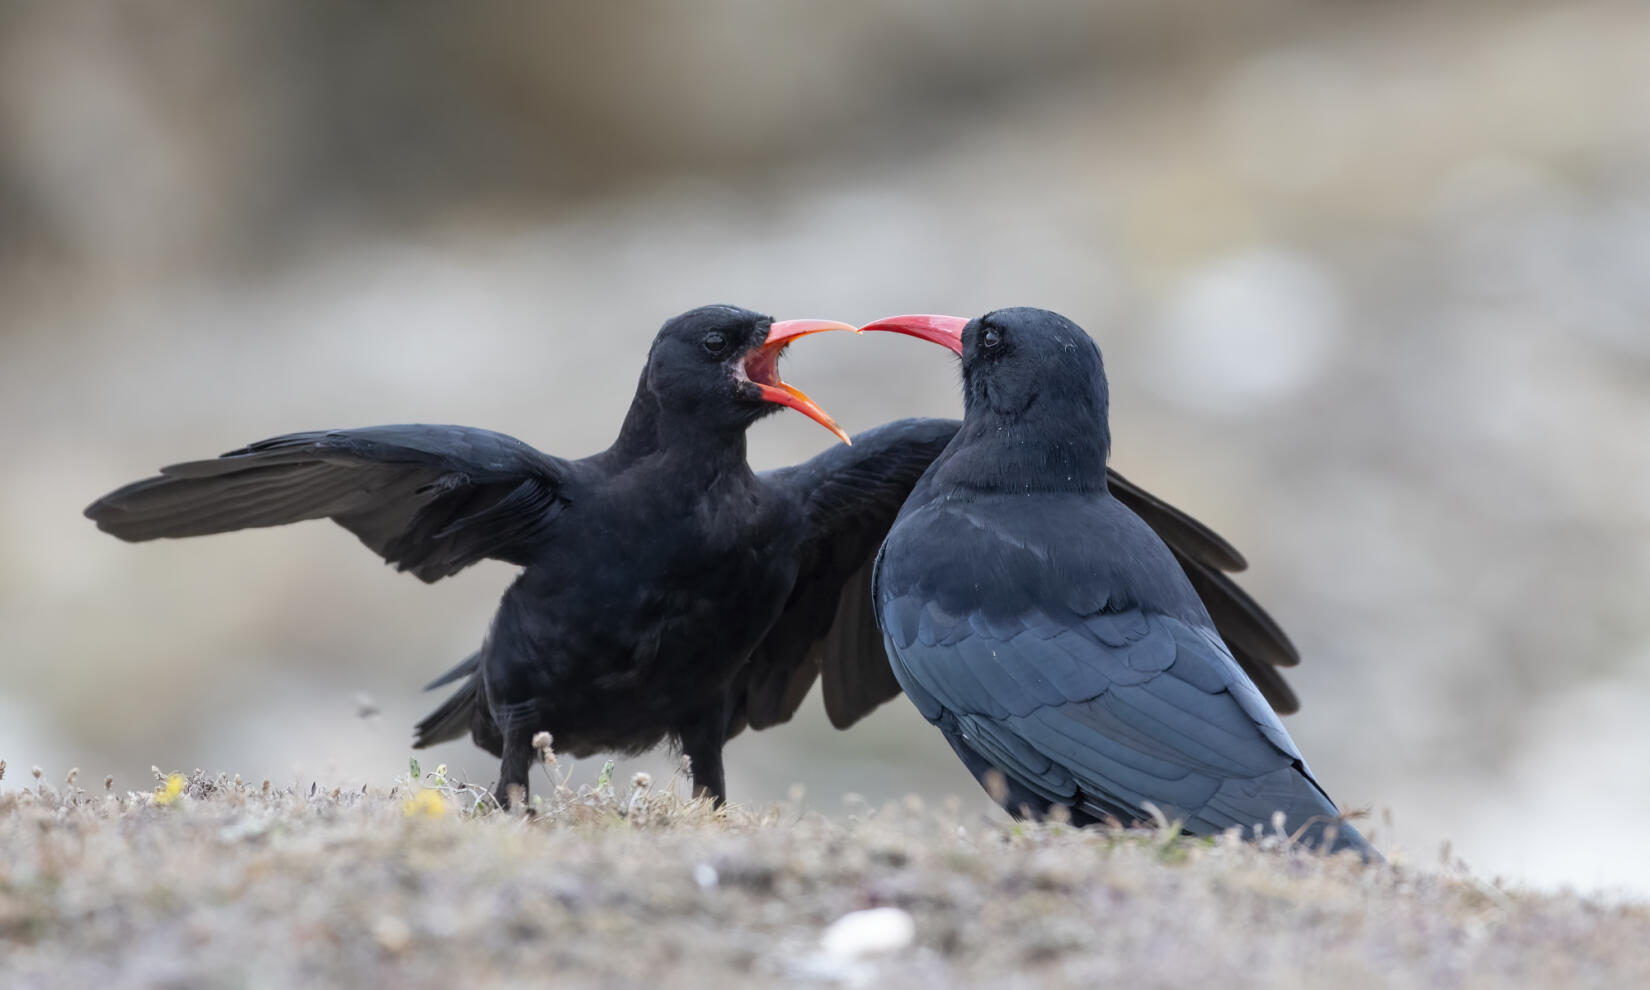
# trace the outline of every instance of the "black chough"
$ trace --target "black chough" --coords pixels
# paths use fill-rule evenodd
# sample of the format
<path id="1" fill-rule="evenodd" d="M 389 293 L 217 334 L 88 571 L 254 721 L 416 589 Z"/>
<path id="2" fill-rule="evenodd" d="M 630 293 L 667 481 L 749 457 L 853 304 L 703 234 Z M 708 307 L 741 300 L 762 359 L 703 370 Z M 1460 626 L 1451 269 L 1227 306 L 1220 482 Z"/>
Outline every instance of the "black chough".
<path id="1" fill-rule="evenodd" d="M 1082 329 L 1051 311 L 1023 308 L 996 311 L 973 321 L 947 317 L 893 317 L 861 328 L 909 333 L 947 345 L 962 357 L 965 416 L 959 433 L 926 470 L 894 522 L 874 565 L 874 603 L 895 678 L 923 715 L 939 729 L 968 768 L 1012 813 L 1038 816 L 1063 805 L 1076 823 L 1147 820 L 1154 806 L 1194 835 L 1272 827 L 1274 813 L 1315 847 L 1333 826 L 1332 846 L 1375 855 L 1360 834 L 1344 821 L 1210 616 L 1208 570 L 1193 567 L 1119 498 L 1105 468 L 1109 453 L 1108 394 L 1100 352 Z"/>

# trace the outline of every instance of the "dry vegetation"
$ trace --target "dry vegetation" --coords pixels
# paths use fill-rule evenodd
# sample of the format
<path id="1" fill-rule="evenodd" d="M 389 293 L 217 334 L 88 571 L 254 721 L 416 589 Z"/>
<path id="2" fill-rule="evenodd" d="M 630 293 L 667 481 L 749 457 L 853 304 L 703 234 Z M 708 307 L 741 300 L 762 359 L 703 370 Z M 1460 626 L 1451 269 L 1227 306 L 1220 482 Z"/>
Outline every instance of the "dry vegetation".
<path id="1" fill-rule="evenodd" d="M 783 981 L 876 985 L 1380 986 L 1650 986 L 1650 909 L 1572 895 L 1506 890 L 1454 869 L 1435 872 L 1314 856 L 1269 839 L 1257 844 L 1175 838 L 1160 832 L 1101 833 L 960 819 L 954 810 L 907 804 L 826 817 L 796 805 L 717 812 L 682 796 L 682 781 L 606 781 L 574 791 L 549 767 L 529 815 L 490 811 L 483 792 L 430 771 L 382 788 L 279 787 L 222 776 L 157 774 L 154 791 L 120 792 L 108 781 L 12 779 L 0 803 L 0 982 L 9 987 L 124 985 L 213 986 L 514 984 L 543 978 L 564 986 L 761 986 Z M 897 908 L 861 917 L 858 929 L 824 933 L 850 911 Z"/>

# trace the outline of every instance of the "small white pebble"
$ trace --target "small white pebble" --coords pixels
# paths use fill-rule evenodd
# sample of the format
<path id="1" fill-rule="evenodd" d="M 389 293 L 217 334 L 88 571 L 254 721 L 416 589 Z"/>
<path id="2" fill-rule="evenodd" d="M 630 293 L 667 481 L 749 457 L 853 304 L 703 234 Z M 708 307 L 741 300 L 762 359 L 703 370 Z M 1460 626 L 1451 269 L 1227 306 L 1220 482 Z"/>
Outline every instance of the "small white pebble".
<path id="1" fill-rule="evenodd" d="M 379 918 L 372 927 L 373 936 L 382 948 L 395 954 L 406 948 L 410 942 L 412 933 L 406 922 L 394 916 L 385 915 Z"/>
<path id="2" fill-rule="evenodd" d="M 708 864 L 700 863 L 693 868 L 693 878 L 696 884 L 702 889 L 707 890 L 716 888 L 719 883 L 719 875 L 717 870 Z"/>
<path id="3" fill-rule="evenodd" d="M 915 922 L 908 912 L 896 907 L 883 907 L 851 912 L 827 927 L 821 937 L 821 946 L 826 954 L 841 958 L 856 958 L 869 955 L 896 951 L 911 945 L 915 935 Z"/>

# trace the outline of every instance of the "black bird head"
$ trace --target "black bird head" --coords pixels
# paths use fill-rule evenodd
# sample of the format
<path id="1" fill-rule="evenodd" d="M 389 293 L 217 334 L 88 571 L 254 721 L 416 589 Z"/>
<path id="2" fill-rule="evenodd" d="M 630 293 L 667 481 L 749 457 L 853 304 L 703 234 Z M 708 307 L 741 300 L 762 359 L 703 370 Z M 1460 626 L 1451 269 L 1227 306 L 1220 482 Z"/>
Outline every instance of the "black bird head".
<path id="1" fill-rule="evenodd" d="M 891 331 L 911 335 L 948 347 L 962 358 L 965 417 L 959 440 L 992 448 L 991 456 L 979 459 L 997 466 L 987 487 L 1051 490 L 1104 490 L 1105 462 L 1109 453 L 1108 390 L 1100 350 L 1078 325 L 1051 310 L 1019 307 L 993 311 L 973 320 L 938 315 L 911 315 L 886 318 L 860 327 L 861 331 Z"/>
<path id="2" fill-rule="evenodd" d="M 664 323 L 654 341 L 641 384 L 657 400 L 661 414 L 674 417 L 684 415 L 739 430 L 782 405 L 793 408 L 824 426 L 846 443 L 850 439 L 840 426 L 804 393 L 778 378 L 778 357 L 791 342 L 804 335 L 827 330 L 856 330 L 849 324 L 818 320 L 773 321 L 771 317 L 735 306 L 713 305 L 690 310 Z"/>

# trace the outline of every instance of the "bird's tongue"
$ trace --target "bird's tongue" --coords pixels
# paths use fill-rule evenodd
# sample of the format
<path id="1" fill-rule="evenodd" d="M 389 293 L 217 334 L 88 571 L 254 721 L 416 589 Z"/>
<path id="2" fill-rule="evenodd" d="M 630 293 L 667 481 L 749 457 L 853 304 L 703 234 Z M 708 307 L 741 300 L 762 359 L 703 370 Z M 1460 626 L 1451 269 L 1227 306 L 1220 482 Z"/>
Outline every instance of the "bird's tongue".
<path id="1" fill-rule="evenodd" d="M 809 334 L 831 330 L 848 330 L 858 332 L 856 327 L 844 323 L 820 320 L 793 320 L 773 323 L 763 345 L 747 355 L 745 363 L 746 377 L 758 387 L 764 400 L 794 409 L 822 425 L 845 443 L 852 443 L 848 435 L 823 409 L 802 391 L 779 379 L 777 369 L 779 356 L 792 341 Z"/>

